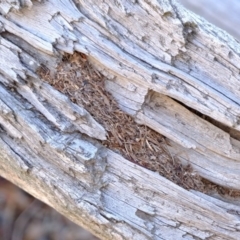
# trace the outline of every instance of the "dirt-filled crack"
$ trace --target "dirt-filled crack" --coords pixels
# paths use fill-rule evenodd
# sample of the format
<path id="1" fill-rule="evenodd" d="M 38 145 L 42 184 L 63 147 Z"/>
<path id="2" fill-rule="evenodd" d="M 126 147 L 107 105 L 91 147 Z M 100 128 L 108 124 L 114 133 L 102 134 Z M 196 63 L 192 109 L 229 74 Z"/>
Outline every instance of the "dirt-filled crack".
<path id="1" fill-rule="evenodd" d="M 108 132 L 107 140 L 101 142 L 104 146 L 120 154 L 129 160 L 144 167 L 157 172 L 171 181 L 187 189 L 194 189 L 198 191 L 205 192 L 209 190 L 217 189 L 218 192 L 233 193 L 233 191 L 215 185 L 204 180 L 192 170 L 191 166 L 183 166 L 178 158 L 171 156 L 168 150 L 167 143 L 162 135 L 147 127 L 136 123 L 133 118 L 122 111 L 110 93 L 105 90 L 104 81 L 104 77 L 91 66 L 84 54 L 76 53 L 72 55 L 65 55 L 57 67 L 55 75 L 50 74 L 45 67 L 39 69 L 38 73 L 41 78 L 50 84 L 56 89 L 68 96 L 72 102 L 84 107 Z"/>

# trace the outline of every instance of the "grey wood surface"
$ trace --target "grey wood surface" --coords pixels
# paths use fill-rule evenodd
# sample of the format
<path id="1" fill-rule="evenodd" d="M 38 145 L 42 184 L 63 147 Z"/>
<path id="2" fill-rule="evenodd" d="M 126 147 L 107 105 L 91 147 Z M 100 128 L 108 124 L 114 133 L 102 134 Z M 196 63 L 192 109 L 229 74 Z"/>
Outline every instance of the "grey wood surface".
<path id="1" fill-rule="evenodd" d="M 240 103 L 239 87 L 240 45 L 233 37 L 183 8 L 177 2 L 164 0 L 112 1 L 93 0 L 80 1 L 60 0 L 38 1 L 20 1 L 18 6 L 11 1 L 0 2 L 0 53 L 0 175 L 6 178 L 51 206 L 78 224 L 84 226 L 102 239 L 240 239 L 239 201 L 231 202 L 226 198 L 221 200 L 197 192 L 185 190 L 155 173 L 138 166 L 132 163 L 101 145 L 96 139 L 106 139 L 106 130 L 84 108 L 71 103 L 69 99 L 41 80 L 36 74 L 36 69 L 42 64 L 53 70 L 63 53 L 81 52 L 87 54 L 91 63 L 106 77 L 105 87 L 114 96 L 122 110 L 133 116 L 137 123 L 144 124 L 167 137 L 170 143 L 169 150 L 184 162 L 190 163 L 198 174 L 219 185 L 239 190 L 240 167 L 239 158 Z"/>

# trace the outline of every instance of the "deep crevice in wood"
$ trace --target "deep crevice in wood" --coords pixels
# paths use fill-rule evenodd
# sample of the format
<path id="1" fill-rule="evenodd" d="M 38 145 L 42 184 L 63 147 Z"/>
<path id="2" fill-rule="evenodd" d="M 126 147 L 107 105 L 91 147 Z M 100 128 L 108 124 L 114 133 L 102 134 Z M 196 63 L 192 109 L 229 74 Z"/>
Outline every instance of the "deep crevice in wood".
<path id="1" fill-rule="evenodd" d="M 230 137 L 236 140 L 240 141 L 240 131 L 237 130 L 225 125 L 222 123 L 214 119 L 209 116 L 205 115 L 202 113 L 188 106 L 182 102 L 178 101 L 177 99 L 171 98 L 172 99 L 182 106 L 184 107 L 194 114 L 208 122 L 219 128 L 230 135 Z"/>
<path id="2" fill-rule="evenodd" d="M 169 152 L 163 136 L 148 127 L 136 124 L 133 118 L 120 110 L 117 103 L 111 95 L 104 88 L 104 77 L 90 66 L 84 54 L 75 53 L 73 56 L 67 54 L 63 58 L 63 62 L 59 64 L 55 76 L 51 77 L 46 67 L 40 68 L 38 72 L 42 79 L 49 83 L 58 90 L 70 97 L 71 101 L 83 106 L 90 112 L 97 121 L 101 123 L 108 132 L 108 139 L 102 142 L 103 145 L 119 153 L 129 160 L 153 171 L 159 172 L 163 176 L 183 187 L 187 189 L 195 189 L 203 192 L 204 190 L 200 177 L 194 173 L 194 177 L 190 166 L 183 166 L 177 158 L 173 158 Z M 78 70 L 82 77 L 76 77 Z M 65 77 L 60 76 L 64 74 L 65 72 Z"/>
<path id="3" fill-rule="evenodd" d="M 104 77 L 88 63 L 87 56 L 80 53 L 76 53 L 72 56 L 67 54 L 63 56 L 62 62 L 58 66 L 55 76 L 50 76 L 49 72 L 46 66 L 42 66 L 38 72 L 41 78 L 49 83 L 58 90 L 70 97 L 71 101 L 81 105 L 91 113 L 97 121 L 101 123 L 108 131 L 108 140 L 100 142 L 106 147 L 119 153 L 129 160 L 153 171 L 157 171 L 163 176 L 183 187 L 187 189 L 193 189 L 210 194 L 216 193 L 227 196 L 236 197 L 240 195 L 239 191 L 223 187 L 206 180 L 193 171 L 190 165 L 182 165 L 177 156 L 172 156 L 168 149 L 168 140 L 148 127 L 139 125 L 128 115 L 118 108 L 118 104 L 111 95 L 104 88 Z M 205 120 L 210 117 L 204 115 L 180 102 L 174 99 L 177 102 L 192 112 Z M 148 141 L 144 143 L 144 153 L 138 154 L 142 151 L 138 148 L 132 147 L 143 138 Z M 123 128 L 119 128 L 119 124 L 124 120 L 124 131 L 131 130 L 130 134 L 123 133 Z M 152 143 L 155 147 L 162 149 L 160 153 L 155 153 L 154 147 L 151 147 Z M 145 136 L 138 135 L 138 128 L 144 131 Z M 74 90 L 74 84 L 83 89 L 79 91 Z M 80 77 L 75 77 L 78 70 L 82 76 Z M 123 144 L 125 140 L 129 145 Z M 119 114 L 120 119 L 115 117 Z M 91 87 L 85 89 L 86 85 Z M 65 77 L 60 76 L 65 73 Z M 101 113 L 101 108 L 105 113 Z M 113 125 L 113 129 L 108 127 Z M 156 145 L 155 142 L 159 138 Z M 151 142 L 153 138 L 155 141 Z M 151 94 L 151 90 L 148 95 Z M 117 136 L 119 133 L 120 137 Z"/>

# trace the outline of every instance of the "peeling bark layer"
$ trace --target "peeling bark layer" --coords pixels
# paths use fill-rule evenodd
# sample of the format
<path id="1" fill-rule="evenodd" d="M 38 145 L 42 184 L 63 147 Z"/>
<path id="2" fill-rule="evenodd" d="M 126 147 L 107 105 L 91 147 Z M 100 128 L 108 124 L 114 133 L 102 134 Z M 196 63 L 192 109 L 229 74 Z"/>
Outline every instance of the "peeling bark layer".
<path id="1" fill-rule="evenodd" d="M 96 139 L 106 139 L 106 130 L 85 109 L 70 102 L 67 98 L 40 79 L 36 74 L 36 70 L 42 65 L 53 71 L 63 53 L 81 52 L 87 55 L 92 63 L 106 78 L 105 87 L 116 99 L 121 109 L 134 117 L 137 122 L 148 126 L 169 139 L 171 153 L 178 156 L 184 162 L 189 162 L 200 175 L 209 180 L 222 186 L 240 190 L 239 183 L 240 172 L 239 165 L 239 134 L 240 128 L 239 67 L 240 45 L 232 37 L 193 14 L 189 13 L 173 0 L 145 1 L 72 1 L 68 0 L 56 1 L 51 0 L 42 2 L 20 1 L 15 6 L 12 1 L 4 1 L 0 8 L 0 121 L 0 174 L 51 206 L 77 223 L 89 229 L 98 236 L 104 239 L 239 239 L 239 204 L 231 204 L 197 192 L 189 192 L 170 182 L 157 174 L 130 163 L 121 156 L 102 146 Z"/>

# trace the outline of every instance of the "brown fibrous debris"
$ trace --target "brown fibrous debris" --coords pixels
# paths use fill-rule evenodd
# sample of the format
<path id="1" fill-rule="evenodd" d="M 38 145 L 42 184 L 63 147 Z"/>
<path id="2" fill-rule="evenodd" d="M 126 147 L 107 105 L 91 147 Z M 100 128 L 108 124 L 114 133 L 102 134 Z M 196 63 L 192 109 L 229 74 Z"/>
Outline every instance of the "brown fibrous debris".
<path id="1" fill-rule="evenodd" d="M 132 117 L 128 115 L 119 108 L 117 102 L 110 93 L 105 90 L 104 76 L 92 67 L 89 62 L 86 55 L 79 53 L 75 53 L 72 55 L 66 54 L 58 66 L 53 77 L 46 67 L 39 68 L 38 75 L 45 81 L 61 92 L 69 97 L 71 101 L 85 108 L 108 132 L 107 140 L 101 142 L 104 146 L 120 154 L 129 160 L 150 170 L 157 172 L 171 181 L 187 189 L 192 189 L 203 192 L 216 191 L 222 194 L 239 195 L 239 193 L 231 190 L 220 187 L 201 178 L 197 173 L 193 171 L 190 165 L 183 166 L 180 161 L 176 156 L 171 156 L 168 150 L 168 144 L 163 136 L 146 126 L 137 124 Z"/>

